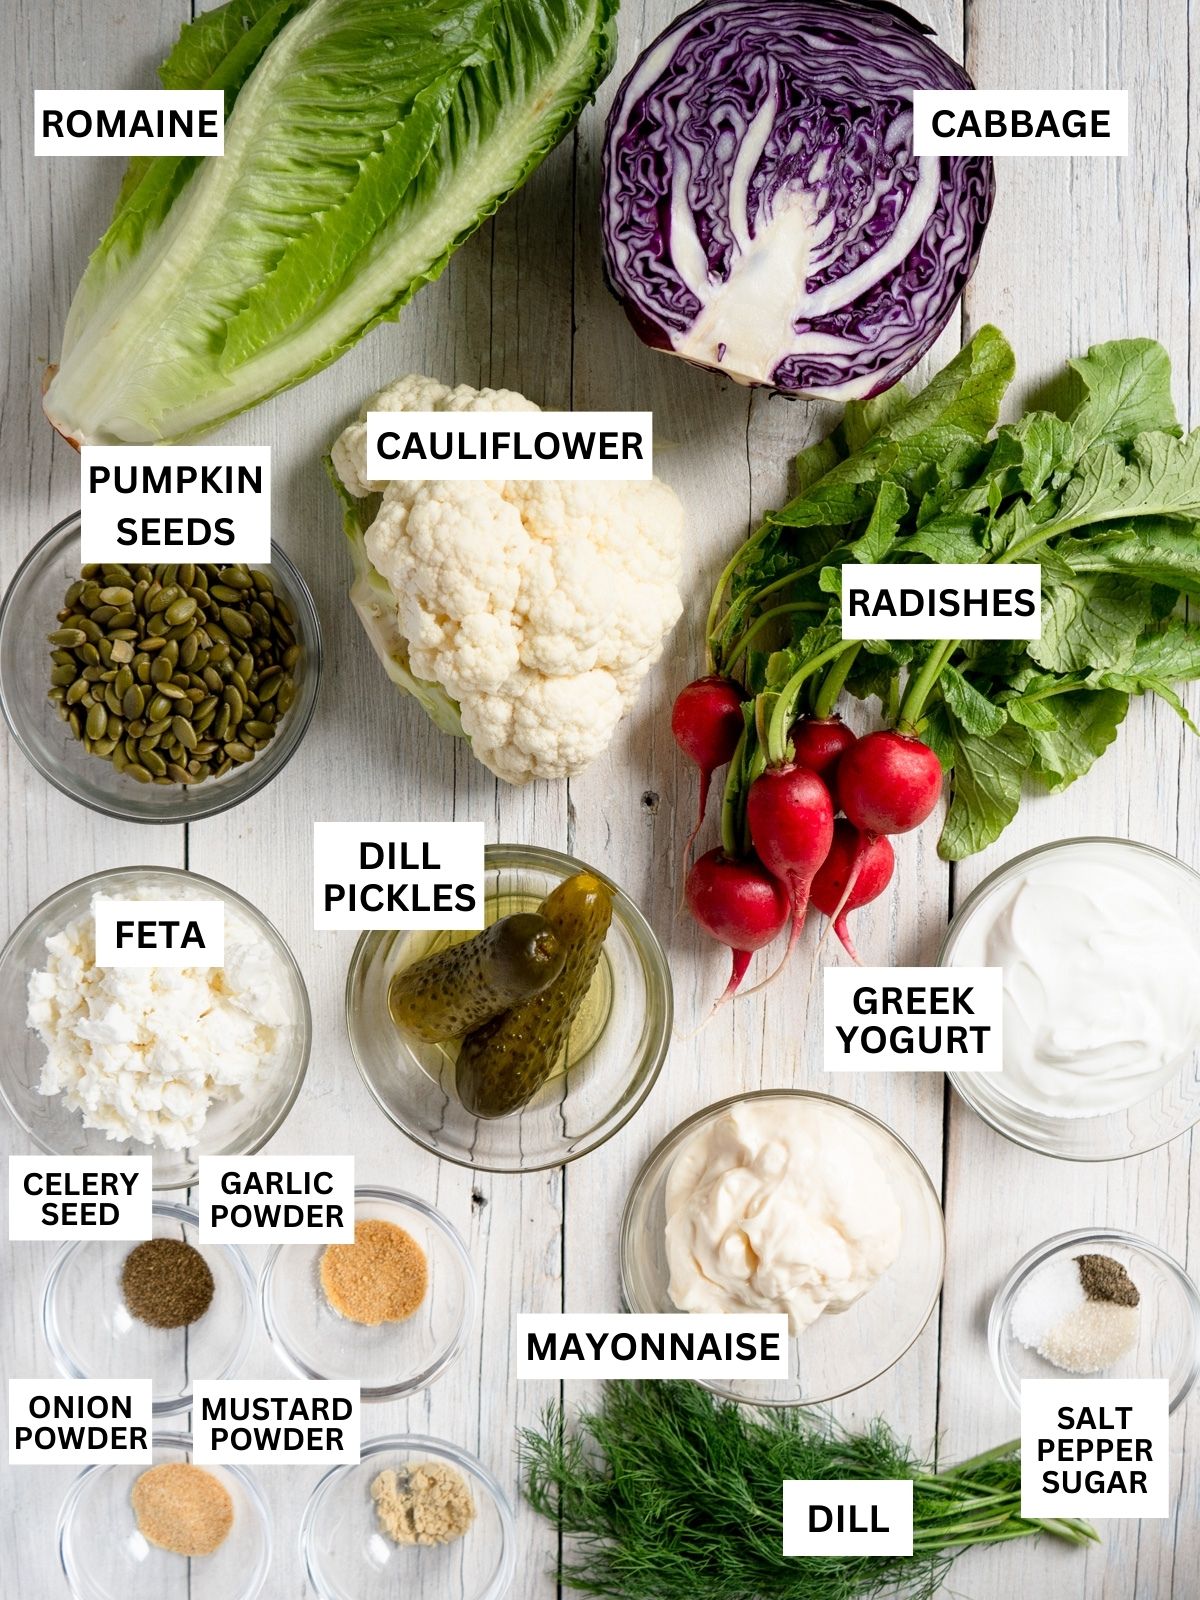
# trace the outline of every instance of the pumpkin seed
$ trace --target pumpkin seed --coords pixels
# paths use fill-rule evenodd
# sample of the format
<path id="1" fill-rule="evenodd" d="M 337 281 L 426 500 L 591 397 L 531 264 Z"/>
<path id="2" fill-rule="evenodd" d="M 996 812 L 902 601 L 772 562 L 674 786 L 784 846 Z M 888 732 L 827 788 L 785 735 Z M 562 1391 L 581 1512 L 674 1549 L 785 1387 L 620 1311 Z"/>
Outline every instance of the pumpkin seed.
<path id="1" fill-rule="evenodd" d="M 196 783 L 251 760 L 276 735 L 278 719 L 295 700 L 294 678 L 304 654 L 293 633 L 293 609 L 275 590 L 271 573 L 238 563 L 222 566 L 186 562 L 157 565 L 87 564 L 66 590 L 56 629 L 50 635 L 49 698 L 88 752 L 106 759 L 139 782 Z"/>

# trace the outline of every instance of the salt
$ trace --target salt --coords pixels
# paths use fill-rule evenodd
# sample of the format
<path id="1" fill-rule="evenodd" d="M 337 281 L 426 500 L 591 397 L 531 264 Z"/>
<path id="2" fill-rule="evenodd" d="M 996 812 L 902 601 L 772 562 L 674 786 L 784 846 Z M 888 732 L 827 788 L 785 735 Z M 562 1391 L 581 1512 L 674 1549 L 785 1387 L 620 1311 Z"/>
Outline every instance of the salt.
<path id="1" fill-rule="evenodd" d="M 1060 1255 L 1049 1262 L 1029 1278 L 1019 1292 L 1012 1307 L 1011 1324 L 1013 1336 L 1025 1347 L 1040 1353 L 1043 1342 L 1053 1328 L 1087 1303 L 1078 1267 L 1072 1257 Z"/>

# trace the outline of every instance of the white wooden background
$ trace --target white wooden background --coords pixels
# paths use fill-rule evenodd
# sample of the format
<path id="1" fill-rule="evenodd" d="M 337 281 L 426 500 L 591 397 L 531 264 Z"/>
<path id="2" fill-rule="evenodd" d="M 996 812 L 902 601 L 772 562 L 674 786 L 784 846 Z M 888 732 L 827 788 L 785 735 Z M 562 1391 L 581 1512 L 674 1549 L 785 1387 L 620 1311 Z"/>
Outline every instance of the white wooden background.
<path id="1" fill-rule="evenodd" d="M 601 283 L 595 214 L 600 134 L 611 82 L 578 130 L 395 326 L 382 327 L 331 371 L 235 423 L 225 437 L 274 447 L 275 529 L 312 584 L 325 630 L 328 663 L 317 720 L 282 778 L 232 814 L 185 829 L 106 822 L 51 790 L 0 734 L 4 818 L 3 931 L 58 885 L 101 866 L 180 863 L 223 880 L 258 904 L 290 940 L 311 990 L 316 1036 L 305 1090 L 275 1145 L 282 1151 L 355 1152 L 360 1180 L 392 1182 L 432 1198 L 463 1231 L 483 1283 L 479 1319 L 466 1357 L 437 1387 L 407 1405 L 371 1408 L 365 1435 L 410 1428 L 446 1436 L 479 1453 L 516 1495 L 513 1428 L 533 1421 L 555 1387 L 511 1380 L 515 1312 L 617 1307 L 616 1224 L 629 1181 L 653 1144 L 690 1111 L 737 1089 L 800 1083 L 825 1088 L 803 970 L 791 985 L 733 1008 L 693 1045 L 676 1044 L 650 1101 L 609 1146 L 565 1170 L 522 1178 L 481 1176 L 435 1162 L 388 1125 L 360 1084 L 345 1042 L 341 993 L 354 935 L 312 932 L 309 883 L 312 819 L 481 817 L 491 838 L 562 847 L 610 871 L 644 909 L 667 944 L 685 1027 L 724 983 L 726 956 L 674 918 L 676 850 L 695 803 L 694 780 L 671 746 L 667 707 L 699 663 L 699 622 L 714 573 L 757 516 L 785 496 L 787 459 L 828 425 L 826 410 L 749 393 L 642 349 Z M 673 647 L 608 756 L 576 782 L 512 790 L 501 785 L 387 685 L 345 598 L 349 562 L 319 455 L 369 392 L 411 369 L 452 381 L 513 386 L 548 407 L 653 407 L 661 470 L 689 507 L 688 604 Z M 1125 87 L 1131 92 L 1132 150 L 1127 160 L 1001 162 L 998 202 L 978 272 L 936 358 L 988 319 L 1014 341 L 1023 398 L 1095 339 L 1149 333 L 1172 350 L 1182 413 L 1196 389 L 1188 218 L 1196 210 L 1200 121 L 1189 91 L 1189 9 L 1178 0 L 912 0 L 982 87 Z M 845 1416 L 880 1414 L 949 1461 L 1013 1436 L 1018 1421 L 993 1380 L 982 1333 L 991 1296 L 1015 1258 L 1053 1231 L 1104 1222 L 1141 1231 L 1200 1273 L 1191 1140 L 1127 1163 L 1085 1166 L 1039 1159 L 996 1137 L 930 1075 L 841 1081 L 836 1089 L 881 1114 L 914 1146 L 942 1190 L 951 1240 L 942 1309 L 900 1364 L 841 1408 Z M 117 191 L 118 161 L 32 158 L 32 87 L 144 87 L 189 12 L 188 0 L 7 0 L 0 102 L 4 211 L 0 242 L 8 314 L 0 456 L 0 576 L 5 582 L 30 545 L 77 503 L 77 460 L 40 419 L 41 366 L 55 357 L 68 299 Z M 1169 711 L 1139 705 L 1095 773 L 1058 799 L 1031 798 L 998 845 L 952 873 L 935 858 L 933 826 L 900 842 L 896 893 L 859 922 L 860 945 L 875 961 L 931 961 L 949 908 L 993 866 L 1031 844 L 1089 831 L 1138 837 L 1200 864 L 1200 751 Z M 1196 1397 L 1172 1420 L 1174 1519 L 1108 1523 L 1103 1549 L 1086 1555 L 1029 1541 L 964 1556 L 945 1591 L 984 1600 L 1076 1595 L 1114 1600 L 1183 1600 L 1200 1589 L 1200 1432 Z M 7 1469 L 0 1494 L 0 1594 L 50 1600 L 62 1591 L 52 1527 L 71 1469 Z M 49 1248 L 0 1241 L 0 1343 L 6 1375 L 50 1374 L 36 1315 Z M 309 1595 L 296 1554 L 296 1523 L 316 1469 L 262 1467 L 278 1539 L 270 1600 Z M 520 1508 L 518 1597 L 549 1600 L 555 1535 Z M 618 74 L 678 8 L 668 0 L 625 0 Z M 281 1375 L 261 1335 L 245 1374 Z M 4 1148 L 29 1148 L 5 1125 Z"/>

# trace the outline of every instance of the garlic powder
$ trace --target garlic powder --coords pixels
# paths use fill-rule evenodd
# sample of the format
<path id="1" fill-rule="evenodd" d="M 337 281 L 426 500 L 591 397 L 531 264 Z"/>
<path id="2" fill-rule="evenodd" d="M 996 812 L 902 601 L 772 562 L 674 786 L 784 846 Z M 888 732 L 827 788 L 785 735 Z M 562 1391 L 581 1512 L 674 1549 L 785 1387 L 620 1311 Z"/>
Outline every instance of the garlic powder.
<path id="1" fill-rule="evenodd" d="M 287 993 L 274 948 L 254 926 L 226 906 L 224 967 L 97 967 L 95 954 L 94 899 L 90 913 L 46 938 L 46 965 L 29 976 L 27 1022 L 48 1051 L 38 1087 L 43 1096 L 62 1095 L 68 1105 L 82 1113 L 84 1127 L 103 1130 L 111 1140 L 133 1139 L 173 1150 L 183 1149 L 199 1137 L 211 1106 L 253 1092 L 286 1057 L 292 1036 Z"/>

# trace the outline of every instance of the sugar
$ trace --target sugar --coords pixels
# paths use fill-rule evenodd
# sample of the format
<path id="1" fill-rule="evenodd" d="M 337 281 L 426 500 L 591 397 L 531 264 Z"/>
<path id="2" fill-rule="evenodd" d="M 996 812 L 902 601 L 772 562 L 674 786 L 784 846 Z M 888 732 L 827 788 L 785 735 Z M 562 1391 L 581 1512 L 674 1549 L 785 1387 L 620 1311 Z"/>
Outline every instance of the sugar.
<path id="1" fill-rule="evenodd" d="M 1104 1371 L 1135 1345 L 1138 1332 L 1139 1316 L 1137 1307 L 1090 1299 L 1048 1332 L 1038 1351 L 1044 1358 L 1065 1371 L 1077 1374 L 1088 1374 Z"/>

